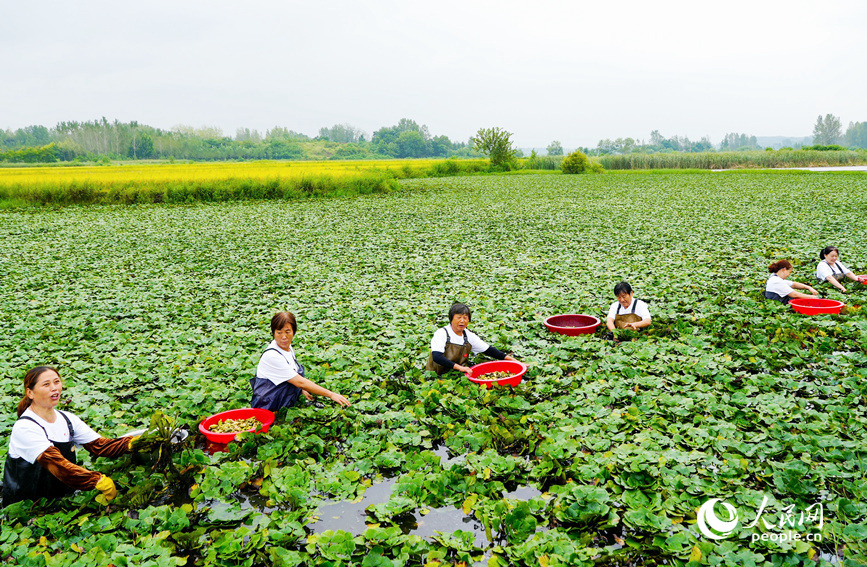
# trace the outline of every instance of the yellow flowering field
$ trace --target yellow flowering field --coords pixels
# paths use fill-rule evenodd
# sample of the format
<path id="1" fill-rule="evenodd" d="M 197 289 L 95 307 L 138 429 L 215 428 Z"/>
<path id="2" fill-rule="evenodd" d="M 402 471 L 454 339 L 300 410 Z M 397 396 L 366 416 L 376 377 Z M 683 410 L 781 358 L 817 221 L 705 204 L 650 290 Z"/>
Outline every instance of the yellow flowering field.
<path id="1" fill-rule="evenodd" d="M 382 192 L 396 188 L 395 179 L 436 175 L 453 175 L 460 172 L 478 171 L 485 166 L 486 160 L 408 160 L 352 161 L 270 161 L 231 163 L 144 164 L 140 163 L 101 166 L 0 168 L 0 201 L 19 203 L 99 203 L 168 202 L 199 200 L 223 200 L 269 198 L 292 198 L 308 196 Z"/>

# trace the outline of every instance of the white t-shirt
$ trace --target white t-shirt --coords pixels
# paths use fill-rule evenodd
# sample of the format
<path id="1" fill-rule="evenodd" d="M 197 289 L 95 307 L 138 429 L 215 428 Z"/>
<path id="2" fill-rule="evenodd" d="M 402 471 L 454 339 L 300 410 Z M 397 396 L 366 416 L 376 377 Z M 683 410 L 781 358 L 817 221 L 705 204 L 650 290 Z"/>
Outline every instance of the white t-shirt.
<path id="1" fill-rule="evenodd" d="M 834 276 L 838 281 L 851 271 L 840 262 L 835 262 L 832 269 L 831 265 L 829 265 L 827 261 L 823 260 L 817 265 L 816 276 L 819 281 L 826 281 L 829 275 Z"/>
<path id="2" fill-rule="evenodd" d="M 300 368 L 296 358 L 292 347 L 287 351 L 278 347 L 276 341 L 272 340 L 261 357 L 257 367 L 256 374 L 257 378 L 269 379 L 275 384 L 280 384 L 288 381 L 299 374 Z"/>
<path id="3" fill-rule="evenodd" d="M 49 439 L 58 442 L 70 442 L 69 430 L 66 420 L 60 415 L 59 410 L 55 410 L 56 416 L 54 423 L 49 423 L 34 413 L 31 409 L 27 408 L 22 415 L 34 419 L 39 425 L 27 419 L 19 419 L 13 424 L 8 453 L 11 458 L 22 458 L 32 465 L 42 453 L 53 445 Z M 79 418 L 70 412 L 63 412 L 70 420 L 74 433 L 73 442 L 79 446 L 89 443 L 101 437 Z"/>
<path id="4" fill-rule="evenodd" d="M 635 314 L 639 316 L 642 320 L 651 318 L 647 304 L 643 301 L 634 298 L 627 308 L 623 308 L 618 301 L 613 302 L 609 310 L 607 317 L 609 319 L 615 319 L 617 315 L 617 308 L 620 307 L 620 315 L 628 314 L 632 313 L 633 304 L 635 304 Z"/>
<path id="5" fill-rule="evenodd" d="M 782 297 L 787 297 L 793 290 L 791 284 L 774 273 L 769 276 L 766 285 L 766 291 L 775 293 Z"/>
<path id="6" fill-rule="evenodd" d="M 434 334 L 431 341 L 431 352 L 445 352 L 447 332 L 451 344 L 463 345 L 464 341 L 463 337 L 455 333 L 451 325 L 446 325 L 448 326 L 438 329 Z M 491 346 L 471 331 L 465 330 L 468 341 L 472 348 L 472 353 L 477 354 L 485 351 Z"/>

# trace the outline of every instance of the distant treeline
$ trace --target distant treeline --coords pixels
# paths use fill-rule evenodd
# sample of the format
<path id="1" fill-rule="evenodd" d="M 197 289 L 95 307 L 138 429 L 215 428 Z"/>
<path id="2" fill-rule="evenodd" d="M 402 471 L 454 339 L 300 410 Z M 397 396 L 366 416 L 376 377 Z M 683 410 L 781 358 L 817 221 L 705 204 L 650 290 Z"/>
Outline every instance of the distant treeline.
<path id="1" fill-rule="evenodd" d="M 727 133 L 717 149 L 706 136 L 698 141 L 692 141 L 685 137 L 674 136 L 666 138 L 660 134 L 658 130 L 653 130 L 649 141 L 626 138 L 608 139 L 600 140 L 595 148 L 578 148 L 589 156 L 669 153 L 680 152 L 686 153 L 727 152 L 745 152 L 769 149 L 760 146 L 757 136 L 739 133 Z M 852 122 L 845 133 L 839 132 L 835 135 L 823 136 L 818 132 L 814 132 L 813 143 L 824 146 L 838 146 L 842 149 L 867 149 L 867 122 Z M 784 150 L 805 149 L 810 148 L 796 139 L 783 139 L 784 144 L 780 149 Z"/>
<path id="2" fill-rule="evenodd" d="M 270 129 L 263 134 L 247 128 L 238 129 L 234 137 L 225 136 L 218 128 L 198 128 L 179 126 L 167 131 L 134 122 L 125 123 L 103 119 L 95 121 L 83 122 L 63 122 L 50 129 L 44 126 L 30 126 L 14 130 L 0 130 L 0 161 L 17 163 L 85 162 L 134 159 L 186 160 L 199 161 L 249 160 L 313 160 L 332 159 L 343 160 L 366 159 L 459 157 L 481 157 L 467 143 L 453 142 L 446 136 L 432 136 L 427 127 L 409 119 L 401 119 L 397 125 L 379 128 L 368 141 L 364 133 L 346 124 L 321 129 L 315 138 L 281 127 Z"/>

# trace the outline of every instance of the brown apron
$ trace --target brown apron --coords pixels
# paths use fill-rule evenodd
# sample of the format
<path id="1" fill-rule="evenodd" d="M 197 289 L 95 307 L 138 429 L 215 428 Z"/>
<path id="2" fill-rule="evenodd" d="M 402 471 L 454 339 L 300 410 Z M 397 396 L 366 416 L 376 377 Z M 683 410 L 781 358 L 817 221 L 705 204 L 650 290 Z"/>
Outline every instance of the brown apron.
<path id="1" fill-rule="evenodd" d="M 446 343 L 444 351 L 444 355 L 448 360 L 464 366 L 472 349 L 472 345 L 469 343 L 465 329 L 463 333 L 463 344 L 454 344 L 450 342 L 450 334 L 446 328 Z M 431 352 L 424 370 L 434 371 L 438 374 L 442 374 L 450 369 L 434 362 Z"/>
<path id="2" fill-rule="evenodd" d="M 639 315 L 635 314 L 638 300 L 634 298 L 631 312 L 629 313 L 620 314 L 621 305 L 618 305 L 616 314 L 614 321 L 615 328 L 620 329 L 624 329 L 627 323 L 638 322 L 642 320 L 642 319 Z"/>

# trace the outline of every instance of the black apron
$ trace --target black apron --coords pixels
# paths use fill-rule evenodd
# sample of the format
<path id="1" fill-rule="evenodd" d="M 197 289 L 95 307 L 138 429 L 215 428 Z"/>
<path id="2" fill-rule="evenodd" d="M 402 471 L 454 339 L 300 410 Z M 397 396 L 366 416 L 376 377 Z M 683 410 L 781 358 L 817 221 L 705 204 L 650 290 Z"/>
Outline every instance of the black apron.
<path id="1" fill-rule="evenodd" d="M 269 379 L 256 376 L 250 380 L 252 391 L 251 407 L 265 409 L 275 412 L 282 407 L 293 407 L 301 395 L 301 389 L 287 381 L 277 384 Z M 291 367 L 292 363 L 281 350 L 269 348 L 262 353 L 272 350 L 280 353 Z M 299 367 L 298 374 L 304 377 L 305 369 L 295 359 L 294 363 Z"/>
<path id="2" fill-rule="evenodd" d="M 468 361 L 468 357 L 472 350 L 472 345 L 469 343 L 466 330 L 463 331 L 463 344 L 455 344 L 450 342 L 450 334 L 446 327 L 446 343 L 444 353 L 445 358 L 457 364 L 464 365 Z M 433 357 L 431 352 L 424 370 L 430 371 L 434 371 L 438 374 L 442 374 L 450 369 L 434 362 Z"/>
<path id="3" fill-rule="evenodd" d="M 38 462 L 30 463 L 21 457 L 13 458 L 7 455 L 4 470 L 4 477 L 2 493 L 3 507 L 22 500 L 37 500 L 43 497 L 54 499 L 73 493 L 74 489 L 66 485 L 53 475 Z M 51 440 L 46 431 L 46 437 L 52 445 L 60 451 L 61 455 L 75 465 L 76 459 L 74 444 L 74 430 L 70 420 L 63 412 L 57 411 L 67 423 L 70 441 L 62 442 Z M 45 432 L 44 428 L 35 420 L 28 416 L 23 416 L 18 419 L 26 419 L 34 422 Z"/>
<path id="4" fill-rule="evenodd" d="M 785 305 L 788 305 L 791 298 L 788 296 L 782 296 L 774 292 L 766 290 L 764 293 L 764 297 L 768 299 L 778 301 Z M 770 282 L 770 276 L 768 280 Z M 777 274 L 773 274 L 774 276 Z"/>
<path id="5" fill-rule="evenodd" d="M 764 296 L 765 298 L 778 301 L 784 304 L 784 305 L 788 305 L 791 298 L 787 296 L 781 296 L 775 292 L 765 291 Z"/>
<path id="6" fill-rule="evenodd" d="M 620 329 L 624 329 L 627 323 L 638 322 L 642 320 L 640 316 L 634 313 L 637 307 L 638 300 L 634 299 L 632 303 L 632 308 L 630 313 L 619 314 L 623 305 L 618 304 L 618 305 L 614 321 L 615 328 Z"/>
<path id="7" fill-rule="evenodd" d="M 842 283 L 842 280 L 845 279 L 845 273 L 840 265 L 837 261 L 833 264 L 828 264 L 826 260 L 825 262 L 831 269 L 832 275 L 837 281 Z M 827 279 L 823 280 L 819 280 L 817 276 L 817 280 L 821 283 L 822 282 L 828 283 Z M 840 271 L 839 273 L 836 272 L 835 267 L 839 267 Z"/>

